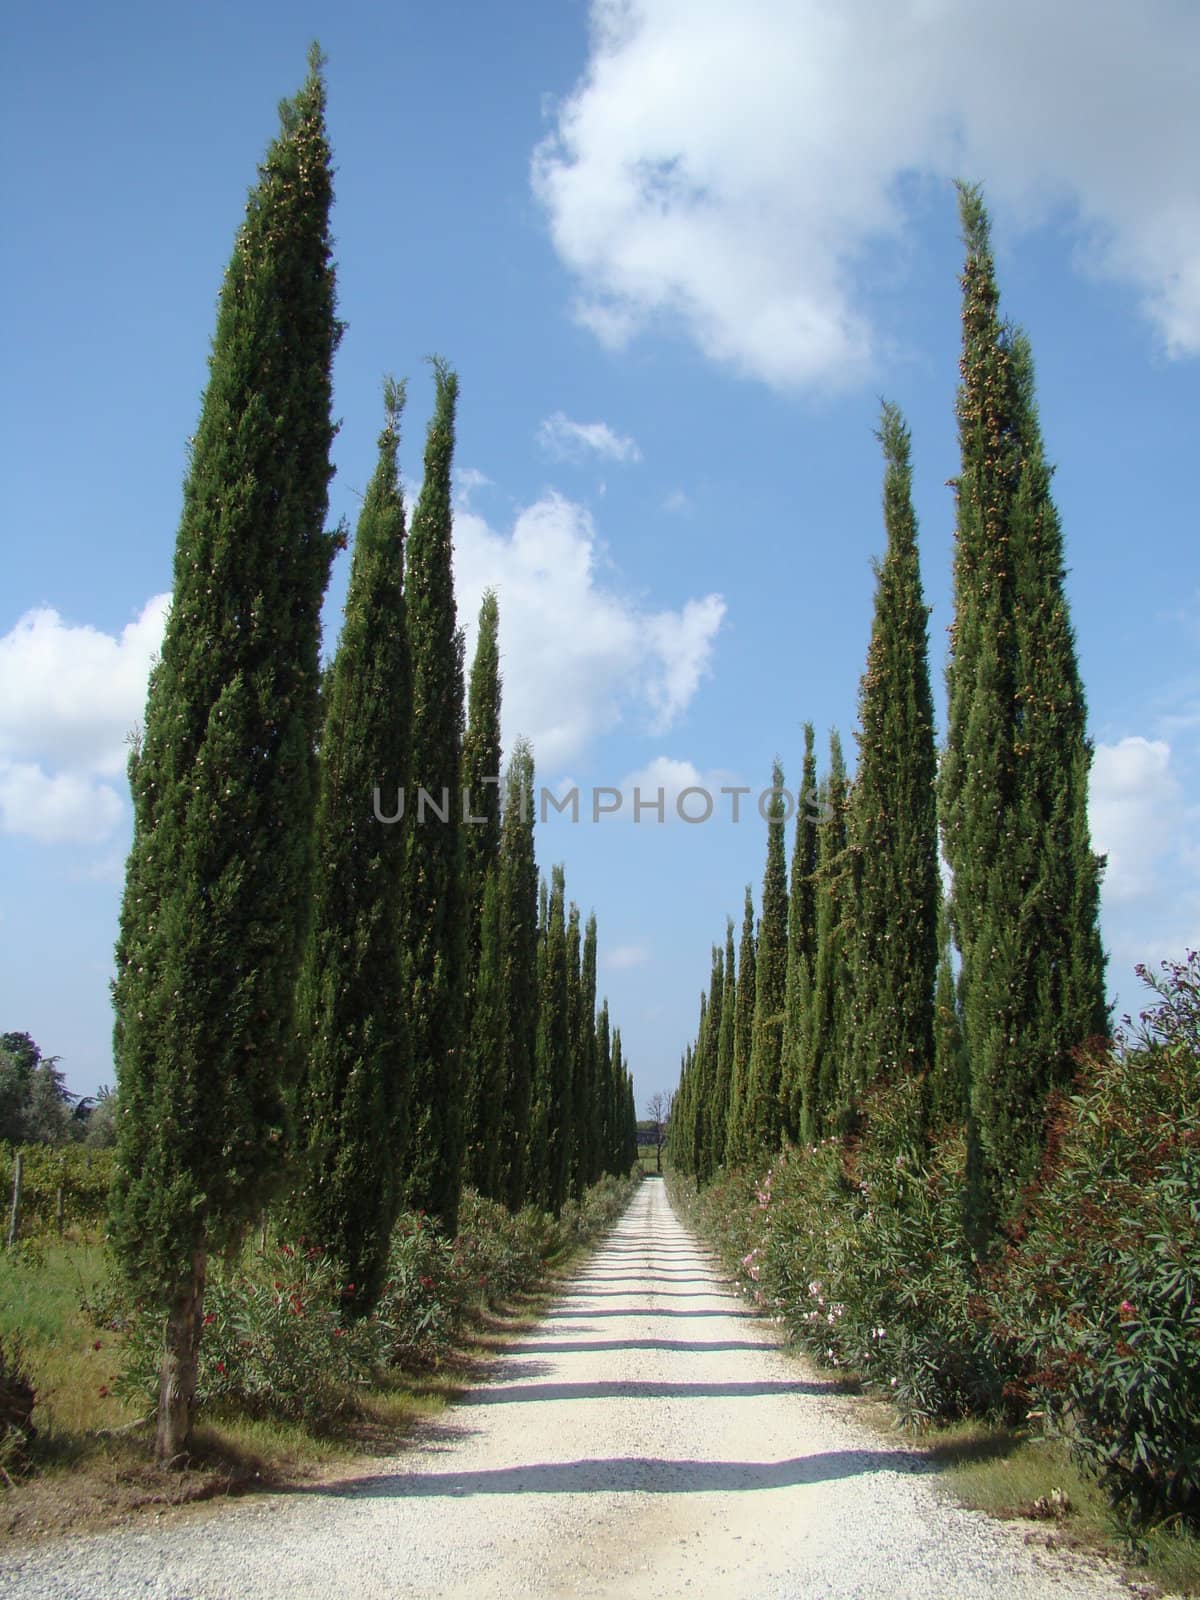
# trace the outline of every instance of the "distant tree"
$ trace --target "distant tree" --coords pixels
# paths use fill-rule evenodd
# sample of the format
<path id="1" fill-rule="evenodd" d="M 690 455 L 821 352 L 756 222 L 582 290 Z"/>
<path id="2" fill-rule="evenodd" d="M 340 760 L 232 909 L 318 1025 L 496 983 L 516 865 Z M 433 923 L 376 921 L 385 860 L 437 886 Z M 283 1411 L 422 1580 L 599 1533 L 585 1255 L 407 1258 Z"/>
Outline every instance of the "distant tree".
<path id="1" fill-rule="evenodd" d="M 413 674 L 412 780 L 416 793 L 407 831 L 408 987 L 412 1058 L 412 1111 L 405 1167 L 405 1204 L 428 1212 L 448 1235 L 456 1229 L 462 1173 L 468 966 L 461 803 L 463 696 L 462 640 L 457 628 L 452 566 L 451 470 L 454 447 L 458 379 L 442 360 L 433 360 L 437 400 L 426 443 L 423 482 L 409 534 L 406 593 Z M 422 788 L 431 797 L 422 819 Z"/>
<path id="2" fill-rule="evenodd" d="M 332 187 L 319 54 L 314 50 L 306 83 L 281 109 L 280 134 L 267 152 L 224 278 L 201 418 L 192 444 L 175 559 L 173 602 L 149 688 L 143 738 L 129 763 L 135 822 L 117 948 L 115 1051 L 121 1108 L 109 1237 L 142 1302 L 167 1312 L 155 1453 L 162 1464 L 182 1461 L 190 1440 L 207 1263 L 211 1253 L 229 1249 L 264 1204 L 283 1166 L 286 1097 L 297 1061 L 294 996 L 309 920 L 317 761 L 320 609 L 333 554 L 342 538 L 324 531 L 330 475 L 332 358 L 338 339 L 328 224 Z"/>
<path id="3" fill-rule="evenodd" d="M 661 1092 L 656 1092 L 647 1103 L 646 1109 L 650 1124 L 650 1131 L 656 1159 L 656 1173 L 662 1174 L 662 1152 L 667 1140 L 669 1117 L 669 1106 L 668 1097 Z"/>
<path id="4" fill-rule="evenodd" d="M 573 1052 L 576 1114 L 576 1194 L 580 1196 L 586 1187 L 598 1180 L 602 1170 L 599 1157 L 598 1126 L 601 1112 L 597 1102 L 595 1047 L 595 1018 L 597 971 L 597 922 L 594 914 L 590 914 L 584 932 L 581 963 L 579 1001 L 574 1020 Z"/>
<path id="5" fill-rule="evenodd" d="M 58 1067 L 59 1057 L 45 1057 L 28 1032 L 9 1032 L 0 1036 L 0 1140 L 17 1145 L 31 1143 L 59 1143 L 82 1135 L 86 1126 L 86 1116 L 76 1117 L 77 1099 L 66 1088 L 65 1074 Z"/>

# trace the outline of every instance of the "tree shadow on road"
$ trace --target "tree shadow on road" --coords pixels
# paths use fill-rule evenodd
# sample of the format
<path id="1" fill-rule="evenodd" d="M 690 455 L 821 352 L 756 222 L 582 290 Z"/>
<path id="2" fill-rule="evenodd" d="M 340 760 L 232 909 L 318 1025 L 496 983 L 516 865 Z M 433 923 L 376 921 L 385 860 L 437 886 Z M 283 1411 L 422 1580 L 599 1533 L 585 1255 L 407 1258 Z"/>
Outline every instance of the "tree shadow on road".
<path id="1" fill-rule="evenodd" d="M 763 1491 L 872 1474 L 909 1474 L 936 1471 L 936 1465 L 918 1452 L 903 1450 L 891 1452 L 844 1450 L 823 1452 L 776 1462 L 708 1461 L 638 1457 L 584 1459 L 561 1463 L 539 1463 L 479 1471 L 379 1475 L 338 1485 L 317 1487 L 305 1492 L 337 1496 L 354 1495 L 405 1498 L 464 1498 L 476 1495 L 610 1493 L 645 1493 L 662 1494 Z"/>

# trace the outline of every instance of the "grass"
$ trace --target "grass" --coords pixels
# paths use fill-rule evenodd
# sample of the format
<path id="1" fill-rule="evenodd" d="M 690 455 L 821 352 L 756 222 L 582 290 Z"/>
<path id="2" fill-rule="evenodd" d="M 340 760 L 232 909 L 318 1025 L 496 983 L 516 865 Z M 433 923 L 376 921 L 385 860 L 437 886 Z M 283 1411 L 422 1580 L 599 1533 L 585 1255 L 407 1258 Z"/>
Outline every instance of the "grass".
<path id="1" fill-rule="evenodd" d="M 115 1327 L 98 1327 L 84 1303 L 102 1304 L 106 1275 L 104 1250 L 96 1238 L 76 1237 L 0 1252 L 0 1335 L 9 1354 L 19 1345 L 22 1365 L 37 1391 L 33 1419 L 37 1431 L 22 1472 L 6 1461 L 12 1481 L 0 1474 L 0 1535 L 21 1539 L 111 1525 L 131 1515 L 224 1496 L 348 1476 L 366 1459 L 393 1455 L 416 1428 L 436 1418 L 456 1396 L 480 1380 L 491 1360 L 540 1319 L 587 1244 L 565 1245 L 546 1262 L 541 1285 L 492 1310 L 481 1306 L 448 1355 L 427 1371 L 388 1371 L 374 1385 L 357 1388 L 350 1414 L 321 1429 L 286 1420 L 215 1414 L 203 1417 L 186 1470 L 166 1472 L 154 1467 L 151 1456 L 152 1419 L 112 1393 L 121 1358 L 121 1334 Z"/>

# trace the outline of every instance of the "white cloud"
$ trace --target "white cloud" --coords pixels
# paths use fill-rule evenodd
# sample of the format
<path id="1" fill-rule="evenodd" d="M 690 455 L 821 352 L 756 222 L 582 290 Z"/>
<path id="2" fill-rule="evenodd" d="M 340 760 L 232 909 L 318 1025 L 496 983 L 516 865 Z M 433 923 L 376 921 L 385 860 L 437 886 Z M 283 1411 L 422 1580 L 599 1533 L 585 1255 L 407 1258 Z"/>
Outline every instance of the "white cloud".
<path id="1" fill-rule="evenodd" d="M 683 713 L 709 667 L 713 644 L 726 608 L 718 595 L 687 601 L 679 611 L 647 609 L 601 583 L 596 570 L 596 532 L 587 509 L 550 493 L 520 512 L 510 533 L 497 532 L 475 513 L 460 510 L 455 520 L 455 571 L 460 619 L 468 629 L 468 661 L 482 592 L 494 587 L 499 600 L 504 742 L 508 750 L 516 733 L 531 737 L 540 772 L 556 773 L 594 738 L 614 728 L 631 712 L 650 731 L 663 731 Z"/>
<path id="2" fill-rule="evenodd" d="M 836 7 L 808 0 L 591 0 L 592 40 L 587 69 L 532 159 L 533 185 L 547 212 L 554 246 L 581 286 L 576 315 L 606 343 L 619 346 L 653 319 L 673 321 L 713 360 L 778 386 L 852 381 L 870 366 L 875 338 L 863 306 L 873 252 L 894 256 L 907 224 L 903 189 L 915 178 L 979 177 L 993 200 L 1030 226 L 1057 210 L 1077 225 L 1081 264 L 1134 285 L 1169 354 L 1200 352 L 1200 203 L 1193 172 L 1200 131 L 1193 65 L 1200 56 L 1200 10 L 1182 0 L 1095 0 L 1091 6 L 1044 7 L 1039 0 L 1016 0 L 999 10 L 946 0 L 845 0 Z"/>
<path id="3" fill-rule="evenodd" d="M 128 734 L 143 716 L 150 663 L 160 644 L 168 596 L 151 598 L 138 617 L 115 636 L 87 625 L 70 624 L 51 608 L 27 612 L 0 641 L 0 828 L 50 844 L 68 841 L 94 843 L 111 836 L 124 810 L 123 786 L 112 786 L 126 766 Z"/>
<path id="4" fill-rule="evenodd" d="M 1171 750 L 1166 741 L 1129 736 L 1112 745 L 1098 744 L 1093 757 L 1089 797 L 1089 818 L 1094 848 L 1109 857 L 1104 879 L 1104 897 L 1109 903 L 1143 899 L 1158 889 L 1160 868 L 1179 843 L 1184 808 L 1182 786 L 1171 769 Z"/>
<path id="5" fill-rule="evenodd" d="M 1132 971 L 1137 962 L 1156 968 L 1163 958 L 1180 958 L 1184 950 L 1200 944 L 1200 814 L 1186 804 L 1184 787 L 1176 773 L 1173 748 L 1166 740 L 1131 736 L 1112 744 L 1097 744 L 1092 764 L 1089 811 L 1093 847 L 1109 856 L 1103 882 L 1102 931 L 1110 956 L 1107 983 L 1120 994 L 1119 1014 L 1139 1008 L 1144 1000 Z"/>
<path id="6" fill-rule="evenodd" d="M 645 964 L 650 960 L 650 952 L 646 946 L 639 944 L 617 945 L 600 956 L 600 965 L 604 970 L 617 971 L 629 970 Z"/>
<path id="7" fill-rule="evenodd" d="M 544 451 L 555 459 L 579 461 L 591 455 L 619 463 L 635 463 L 641 460 L 641 452 L 634 438 L 618 434 L 606 422 L 579 423 L 568 418 L 560 411 L 543 420 L 538 431 L 538 440 Z"/>

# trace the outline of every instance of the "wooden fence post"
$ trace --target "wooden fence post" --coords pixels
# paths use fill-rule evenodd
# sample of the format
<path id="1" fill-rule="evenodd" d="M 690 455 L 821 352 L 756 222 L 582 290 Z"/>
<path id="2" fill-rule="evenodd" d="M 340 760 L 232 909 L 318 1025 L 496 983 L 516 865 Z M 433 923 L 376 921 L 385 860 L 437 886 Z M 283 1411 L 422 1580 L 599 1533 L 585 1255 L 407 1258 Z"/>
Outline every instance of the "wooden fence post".
<path id="1" fill-rule="evenodd" d="M 15 1245 L 19 1228 L 23 1178 L 23 1153 L 18 1150 L 14 1157 L 13 1182 L 11 1208 L 6 1244 L 10 1248 Z"/>

